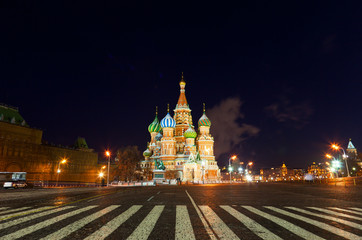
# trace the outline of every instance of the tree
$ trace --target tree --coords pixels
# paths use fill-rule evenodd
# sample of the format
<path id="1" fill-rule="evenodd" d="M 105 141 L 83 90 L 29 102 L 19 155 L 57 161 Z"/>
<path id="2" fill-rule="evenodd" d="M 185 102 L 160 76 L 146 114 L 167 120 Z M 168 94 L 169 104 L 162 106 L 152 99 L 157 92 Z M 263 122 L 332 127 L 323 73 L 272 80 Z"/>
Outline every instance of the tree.
<path id="1" fill-rule="evenodd" d="M 139 162 L 142 158 L 142 155 L 137 146 L 127 146 L 121 148 L 117 150 L 117 155 L 118 161 L 117 166 L 114 172 L 116 176 L 118 176 L 119 180 L 124 181 L 131 181 L 136 179 L 137 172 L 140 172 Z"/>

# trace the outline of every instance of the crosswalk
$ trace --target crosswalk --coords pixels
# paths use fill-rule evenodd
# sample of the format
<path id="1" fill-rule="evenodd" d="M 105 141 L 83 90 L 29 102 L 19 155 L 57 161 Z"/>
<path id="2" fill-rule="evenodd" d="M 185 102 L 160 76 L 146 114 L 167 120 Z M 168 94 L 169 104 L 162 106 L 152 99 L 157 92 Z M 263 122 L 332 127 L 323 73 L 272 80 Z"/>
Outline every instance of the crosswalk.
<path id="1" fill-rule="evenodd" d="M 302 238 L 303 239 L 345 239 L 362 240 L 362 208 L 352 207 L 323 207 L 267 206 L 223 205 L 136 205 L 70 205 L 55 207 L 51 206 L 45 207 L 26 207 L 14 209 L 6 207 L 0 207 L 0 239 L 4 240 L 13 239 L 85 239 L 89 240 L 110 239 L 127 239 L 132 240 L 155 239 L 169 239 L 173 238 L 178 240 L 213 239 L 264 239 L 273 240 Z M 165 223 L 168 227 L 162 227 Z M 169 231 L 166 235 L 164 231 Z"/>

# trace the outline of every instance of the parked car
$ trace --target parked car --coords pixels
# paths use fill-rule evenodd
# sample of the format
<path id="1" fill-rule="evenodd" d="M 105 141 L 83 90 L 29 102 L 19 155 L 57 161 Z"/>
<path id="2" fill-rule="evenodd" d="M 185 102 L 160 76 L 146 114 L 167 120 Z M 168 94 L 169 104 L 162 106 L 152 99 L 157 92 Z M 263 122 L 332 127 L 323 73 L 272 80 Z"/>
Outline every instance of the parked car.
<path id="1" fill-rule="evenodd" d="M 7 189 L 8 188 L 13 188 L 15 189 L 20 188 L 24 188 L 28 187 L 28 184 L 24 181 L 8 181 L 10 182 L 5 182 L 3 186 L 3 188 Z"/>

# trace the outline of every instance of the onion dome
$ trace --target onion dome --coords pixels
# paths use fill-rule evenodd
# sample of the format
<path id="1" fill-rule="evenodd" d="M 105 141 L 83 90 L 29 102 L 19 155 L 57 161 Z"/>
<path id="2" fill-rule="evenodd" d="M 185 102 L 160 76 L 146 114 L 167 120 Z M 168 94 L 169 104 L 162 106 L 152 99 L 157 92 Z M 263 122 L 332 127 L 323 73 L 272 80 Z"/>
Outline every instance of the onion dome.
<path id="1" fill-rule="evenodd" d="M 155 139 L 156 141 L 160 141 L 163 136 L 160 131 L 156 136 Z"/>
<path id="2" fill-rule="evenodd" d="M 211 126 L 211 122 L 207 116 L 206 117 L 205 110 L 205 103 L 203 109 L 203 114 L 201 118 L 199 119 L 198 124 L 199 127 L 204 126 L 209 127 Z"/>
<path id="3" fill-rule="evenodd" d="M 197 134 L 195 130 L 191 128 L 191 126 L 189 126 L 189 127 L 184 133 L 184 137 L 187 138 L 196 138 Z"/>
<path id="4" fill-rule="evenodd" d="M 161 120 L 161 127 L 164 128 L 175 128 L 176 124 L 175 120 L 170 116 L 169 111 L 169 107 L 168 105 L 168 110 L 167 110 L 168 112 L 166 116 Z"/>
<path id="5" fill-rule="evenodd" d="M 149 157 L 153 154 L 152 153 L 148 148 L 143 152 L 143 156 L 145 157 Z"/>
<path id="6" fill-rule="evenodd" d="M 148 130 L 150 133 L 155 132 L 159 132 L 161 129 L 160 123 L 157 116 L 157 106 L 156 109 L 156 114 L 155 118 L 151 124 L 149 125 Z"/>

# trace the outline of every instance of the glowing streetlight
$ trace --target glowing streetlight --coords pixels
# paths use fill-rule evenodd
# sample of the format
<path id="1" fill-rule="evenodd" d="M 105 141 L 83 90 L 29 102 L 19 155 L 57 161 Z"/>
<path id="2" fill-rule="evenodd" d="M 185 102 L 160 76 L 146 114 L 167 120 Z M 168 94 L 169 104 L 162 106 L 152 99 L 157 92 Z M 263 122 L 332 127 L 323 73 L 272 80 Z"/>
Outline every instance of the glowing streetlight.
<path id="1" fill-rule="evenodd" d="M 105 154 L 108 158 L 108 162 L 107 177 L 107 188 L 109 185 L 109 178 L 110 164 L 110 158 L 111 154 L 109 150 L 108 149 L 105 153 Z"/>
<path id="2" fill-rule="evenodd" d="M 58 186 L 59 175 L 61 171 L 60 166 L 61 164 L 65 164 L 67 161 L 67 159 L 63 158 L 63 159 L 59 161 L 58 166 L 57 173 L 57 177 L 56 186 Z"/>
<path id="3" fill-rule="evenodd" d="M 337 160 L 333 160 L 332 163 L 332 167 L 335 168 L 340 168 L 341 165 L 339 161 Z"/>
<path id="4" fill-rule="evenodd" d="M 347 161 L 348 155 L 346 155 L 345 150 L 341 147 L 339 145 L 333 144 L 331 146 L 332 149 L 337 150 L 342 150 L 343 152 L 342 158 L 346 161 L 345 162 L 347 173 L 347 177 L 350 177 L 350 175 Z"/>
<path id="5" fill-rule="evenodd" d="M 246 178 L 248 182 L 251 182 L 252 180 L 252 176 L 248 175 L 247 174 Z"/>
<path id="6" fill-rule="evenodd" d="M 231 177 L 232 173 L 231 160 L 235 160 L 237 157 L 238 156 L 234 155 L 233 156 L 229 158 L 229 165 L 230 179 L 230 185 L 232 182 L 232 175 Z"/>
<path id="7" fill-rule="evenodd" d="M 103 172 L 100 172 L 99 175 L 100 178 L 103 178 L 104 174 Z"/>

